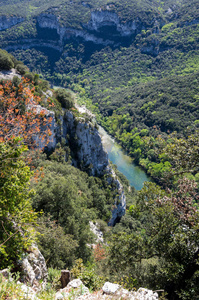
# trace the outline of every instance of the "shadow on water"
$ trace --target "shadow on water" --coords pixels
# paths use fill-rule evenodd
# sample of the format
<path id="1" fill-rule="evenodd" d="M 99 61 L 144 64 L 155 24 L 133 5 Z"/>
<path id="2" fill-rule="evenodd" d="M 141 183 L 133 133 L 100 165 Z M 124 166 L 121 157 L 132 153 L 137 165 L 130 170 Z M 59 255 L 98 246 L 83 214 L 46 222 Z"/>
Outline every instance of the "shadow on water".
<path id="1" fill-rule="evenodd" d="M 116 164 L 119 171 L 124 174 L 129 181 L 131 186 L 133 186 L 136 190 L 140 190 L 143 186 L 144 181 L 151 181 L 151 178 L 138 166 L 134 164 L 132 160 L 125 152 L 114 140 L 100 125 L 99 127 L 99 132 L 102 138 L 102 142 L 105 149 L 108 153 L 109 160 L 113 162 L 112 163 Z"/>

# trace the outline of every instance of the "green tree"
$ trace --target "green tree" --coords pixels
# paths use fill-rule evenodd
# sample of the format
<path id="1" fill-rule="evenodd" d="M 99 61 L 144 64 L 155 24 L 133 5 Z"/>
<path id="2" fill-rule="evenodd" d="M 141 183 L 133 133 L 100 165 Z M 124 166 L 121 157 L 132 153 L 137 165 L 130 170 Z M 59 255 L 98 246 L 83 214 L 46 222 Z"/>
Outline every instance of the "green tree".
<path id="1" fill-rule="evenodd" d="M 39 245 L 42 253 L 46 261 L 48 267 L 62 269 L 71 267 L 75 258 L 75 252 L 78 245 L 77 241 L 75 241 L 71 235 L 64 233 L 64 229 L 60 226 L 54 221 L 50 221 L 50 216 L 46 216 L 48 217 L 43 217 L 38 220 L 38 224 L 37 231 L 40 233 L 38 237 Z"/>
<path id="2" fill-rule="evenodd" d="M 35 223 L 37 214 L 32 209 L 30 199 L 32 193 L 29 188 L 29 181 L 32 174 L 30 170 L 26 165 L 22 158 L 22 153 L 28 149 L 20 143 L 19 145 L 19 139 L 17 138 L 6 142 L 0 142 L 0 267 L 3 268 L 13 264 L 21 255 L 24 251 L 30 245 L 34 239 L 34 235 L 33 224 Z"/>
<path id="3" fill-rule="evenodd" d="M 128 233 L 121 230 L 110 239 L 108 251 L 109 257 L 109 264 L 112 270 L 116 269 L 117 277 L 122 277 L 122 272 L 132 274 L 137 281 L 137 285 L 145 285 L 149 288 L 157 289 L 163 287 L 168 294 L 168 298 L 172 300 L 177 299 L 195 299 L 199 291 L 197 282 L 199 271 L 199 217 L 197 187 L 196 183 L 185 178 L 179 181 L 175 191 L 169 191 L 166 193 L 153 183 L 147 183 L 139 193 L 136 205 L 131 207 L 130 213 L 133 218 L 138 221 L 137 226 L 132 232 Z"/>
<path id="4" fill-rule="evenodd" d="M 14 67 L 14 63 L 12 59 L 12 55 L 8 54 L 5 50 L 0 49 L 0 69 L 7 70 L 9 70 Z"/>

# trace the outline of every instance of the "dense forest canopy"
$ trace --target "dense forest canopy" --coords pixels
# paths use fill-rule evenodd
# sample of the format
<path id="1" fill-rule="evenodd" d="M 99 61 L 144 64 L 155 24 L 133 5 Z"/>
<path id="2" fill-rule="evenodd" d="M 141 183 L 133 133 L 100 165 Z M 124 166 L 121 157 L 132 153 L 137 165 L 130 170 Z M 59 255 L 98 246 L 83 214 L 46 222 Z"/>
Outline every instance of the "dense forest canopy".
<path id="1" fill-rule="evenodd" d="M 167 1 L 104 0 L 42 1 L 11 1 L 3 1 L 0 10 L 1 29 L 0 34 L 0 46 L 10 52 L 0 49 L 0 69 L 8 70 L 14 68 L 25 77 L 25 81 L 15 77 L 11 82 L 2 81 L 0 86 L 1 112 L 1 124 L 7 123 L 12 128 L 16 118 L 25 120 L 24 99 L 20 94 L 24 89 L 41 105 L 54 111 L 57 121 L 62 113 L 62 108 L 71 110 L 74 114 L 78 115 L 71 92 L 60 89 L 52 92 L 52 97 L 46 102 L 46 92 L 50 89 L 50 85 L 44 78 L 49 80 L 51 84 L 59 85 L 76 92 L 76 99 L 80 104 L 84 104 L 96 114 L 97 121 L 127 150 L 129 155 L 152 176 L 155 182 L 146 183 L 143 189 L 137 192 L 130 188 L 127 179 L 115 169 L 116 173 L 123 185 L 127 199 L 127 213 L 114 228 L 108 228 L 107 223 L 110 218 L 114 197 L 113 187 L 108 184 L 106 178 L 91 177 L 85 172 L 71 166 L 72 148 L 63 140 L 57 145 L 53 153 L 39 154 L 32 149 L 30 162 L 24 136 L 19 140 L 14 137 L 10 140 L 0 139 L 0 156 L 5 157 L 0 166 L 2 170 L 0 180 L 2 190 L 0 197 L 3 209 L 0 210 L 0 217 L 10 237 L 14 234 L 14 244 L 11 237 L 6 245 L 6 233 L 3 226 L 0 232 L 1 242 L 0 247 L 1 267 L 14 266 L 14 252 L 19 257 L 35 238 L 35 234 L 39 231 L 38 244 L 48 263 L 48 267 L 57 268 L 73 267 L 73 273 L 82 278 L 89 287 L 97 289 L 106 279 L 124 284 L 128 289 L 143 286 L 156 290 L 163 289 L 165 299 L 197 299 L 199 294 L 198 285 L 199 272 L 198 233 L 199 216 L 198 211 L 199 173 L 199 84 L 198 80 L 199 66 L 199 2 L 195 0 Z M 89 246 L 94 238 L 89 227 L 89 220 L 96 222 L 102 231 L 107 245 L 98 246 L 94 252 Z M 23 238 L 13 227 L 13 219 L 17 221 L 26 234 Z M 5 104 L 12 114 L 12 121 L 2 118 L 6 109 Z M 23 220 L 19 221 L 16 216 L 23 205 Z M 38 225 L 35 229 L 36 217 Z M 29 183 L 34 192 L 30 191 Z M 38 215 L 42 210 L 43 216 Z"/>

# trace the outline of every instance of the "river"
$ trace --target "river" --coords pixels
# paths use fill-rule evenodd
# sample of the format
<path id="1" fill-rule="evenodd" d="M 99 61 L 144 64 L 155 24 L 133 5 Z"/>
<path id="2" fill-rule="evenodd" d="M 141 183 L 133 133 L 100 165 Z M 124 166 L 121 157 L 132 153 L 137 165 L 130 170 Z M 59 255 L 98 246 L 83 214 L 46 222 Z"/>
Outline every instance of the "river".
<path id="1" fill-rule="evenodd" d="M 108 153 L 109 160 L 114 164 L 116 164 L 119 171 L 124 174 L 129 181 L 131 186 L 132 186 L 137 190 L 141 190 L 145 181 L 151 181 L 150 177 L 138 166 L 134 164 L 132 160 L 125 152 L 104 129 L 100 126 L 99 127 L 99 132 L 102 138 L 102 142 L 105 149 Z"/>
<path id="2" fill-rule="evenodd" d="M 138 166 L 134 164 L 132 160 L 125 152 L 114 140 L 102 127 L 98 125 L 99 127 L 99 132 L 101 136 L 103 145 L 108 154 L 109 159 L 113 164 L 117 165 L 118 170 L 126 176 L 126 177 L 129 181 L 131 186 L 132 186 L 137 190 L 141 190 L 145 181 L 151 181 L 151 178 Z M 91 116 L 94 117 L 94 115 L 84 106 L 79 106 L 76 102 L 76 106 L 80 113 L 87 113 Z M 53 88 L 55 89 L 59 88 L 63 88 L 58 86 L 54 86 Z"/>

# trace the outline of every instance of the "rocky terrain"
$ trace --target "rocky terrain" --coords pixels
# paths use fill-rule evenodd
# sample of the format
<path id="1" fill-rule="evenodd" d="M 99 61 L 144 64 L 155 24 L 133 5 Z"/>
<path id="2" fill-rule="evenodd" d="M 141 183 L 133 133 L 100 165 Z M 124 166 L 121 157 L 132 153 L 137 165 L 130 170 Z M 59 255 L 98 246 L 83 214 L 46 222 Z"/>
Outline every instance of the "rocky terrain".
<path id="1" fill-rule="evenodd" d="M 80 279 L 74 279 L 67 284 L 67 286 L 59 290 L 53 295 L 51 296 L 50 300 L 67 300 L 71 299 L 76 300 L 102 300 L 100 299 L 109 300 L 123 300 L 121 299 L 130 300 L 159 300 L 158 293 L 144 288 L 139 288 L 138 291 L 129 291 L 123 288 L 122 286 L 108 282 L 106 282 L 100 290 L 95 292 L 90 292 L 89 290 L 83 283 Z M 31 287 L 17 280 L 16 287 L 18 291 L 18 296 L 20 299 L 35 300 L 40 300 L 39 295 L 39 290 L 41 291 L 41 287 L 39 288 L 37 286 Z M 12 277 L 9 274 L 9 270 L 1 270 L 0 275 L 4 277 L 3 281 L 13 281 Z M 43 267 L 43 265 L 37 263 L 37 268 Z M 30 271 L 29 275 L 31 276 L 33 272 Z M 38 281 L 40 277 L 37 277 Z"/>

